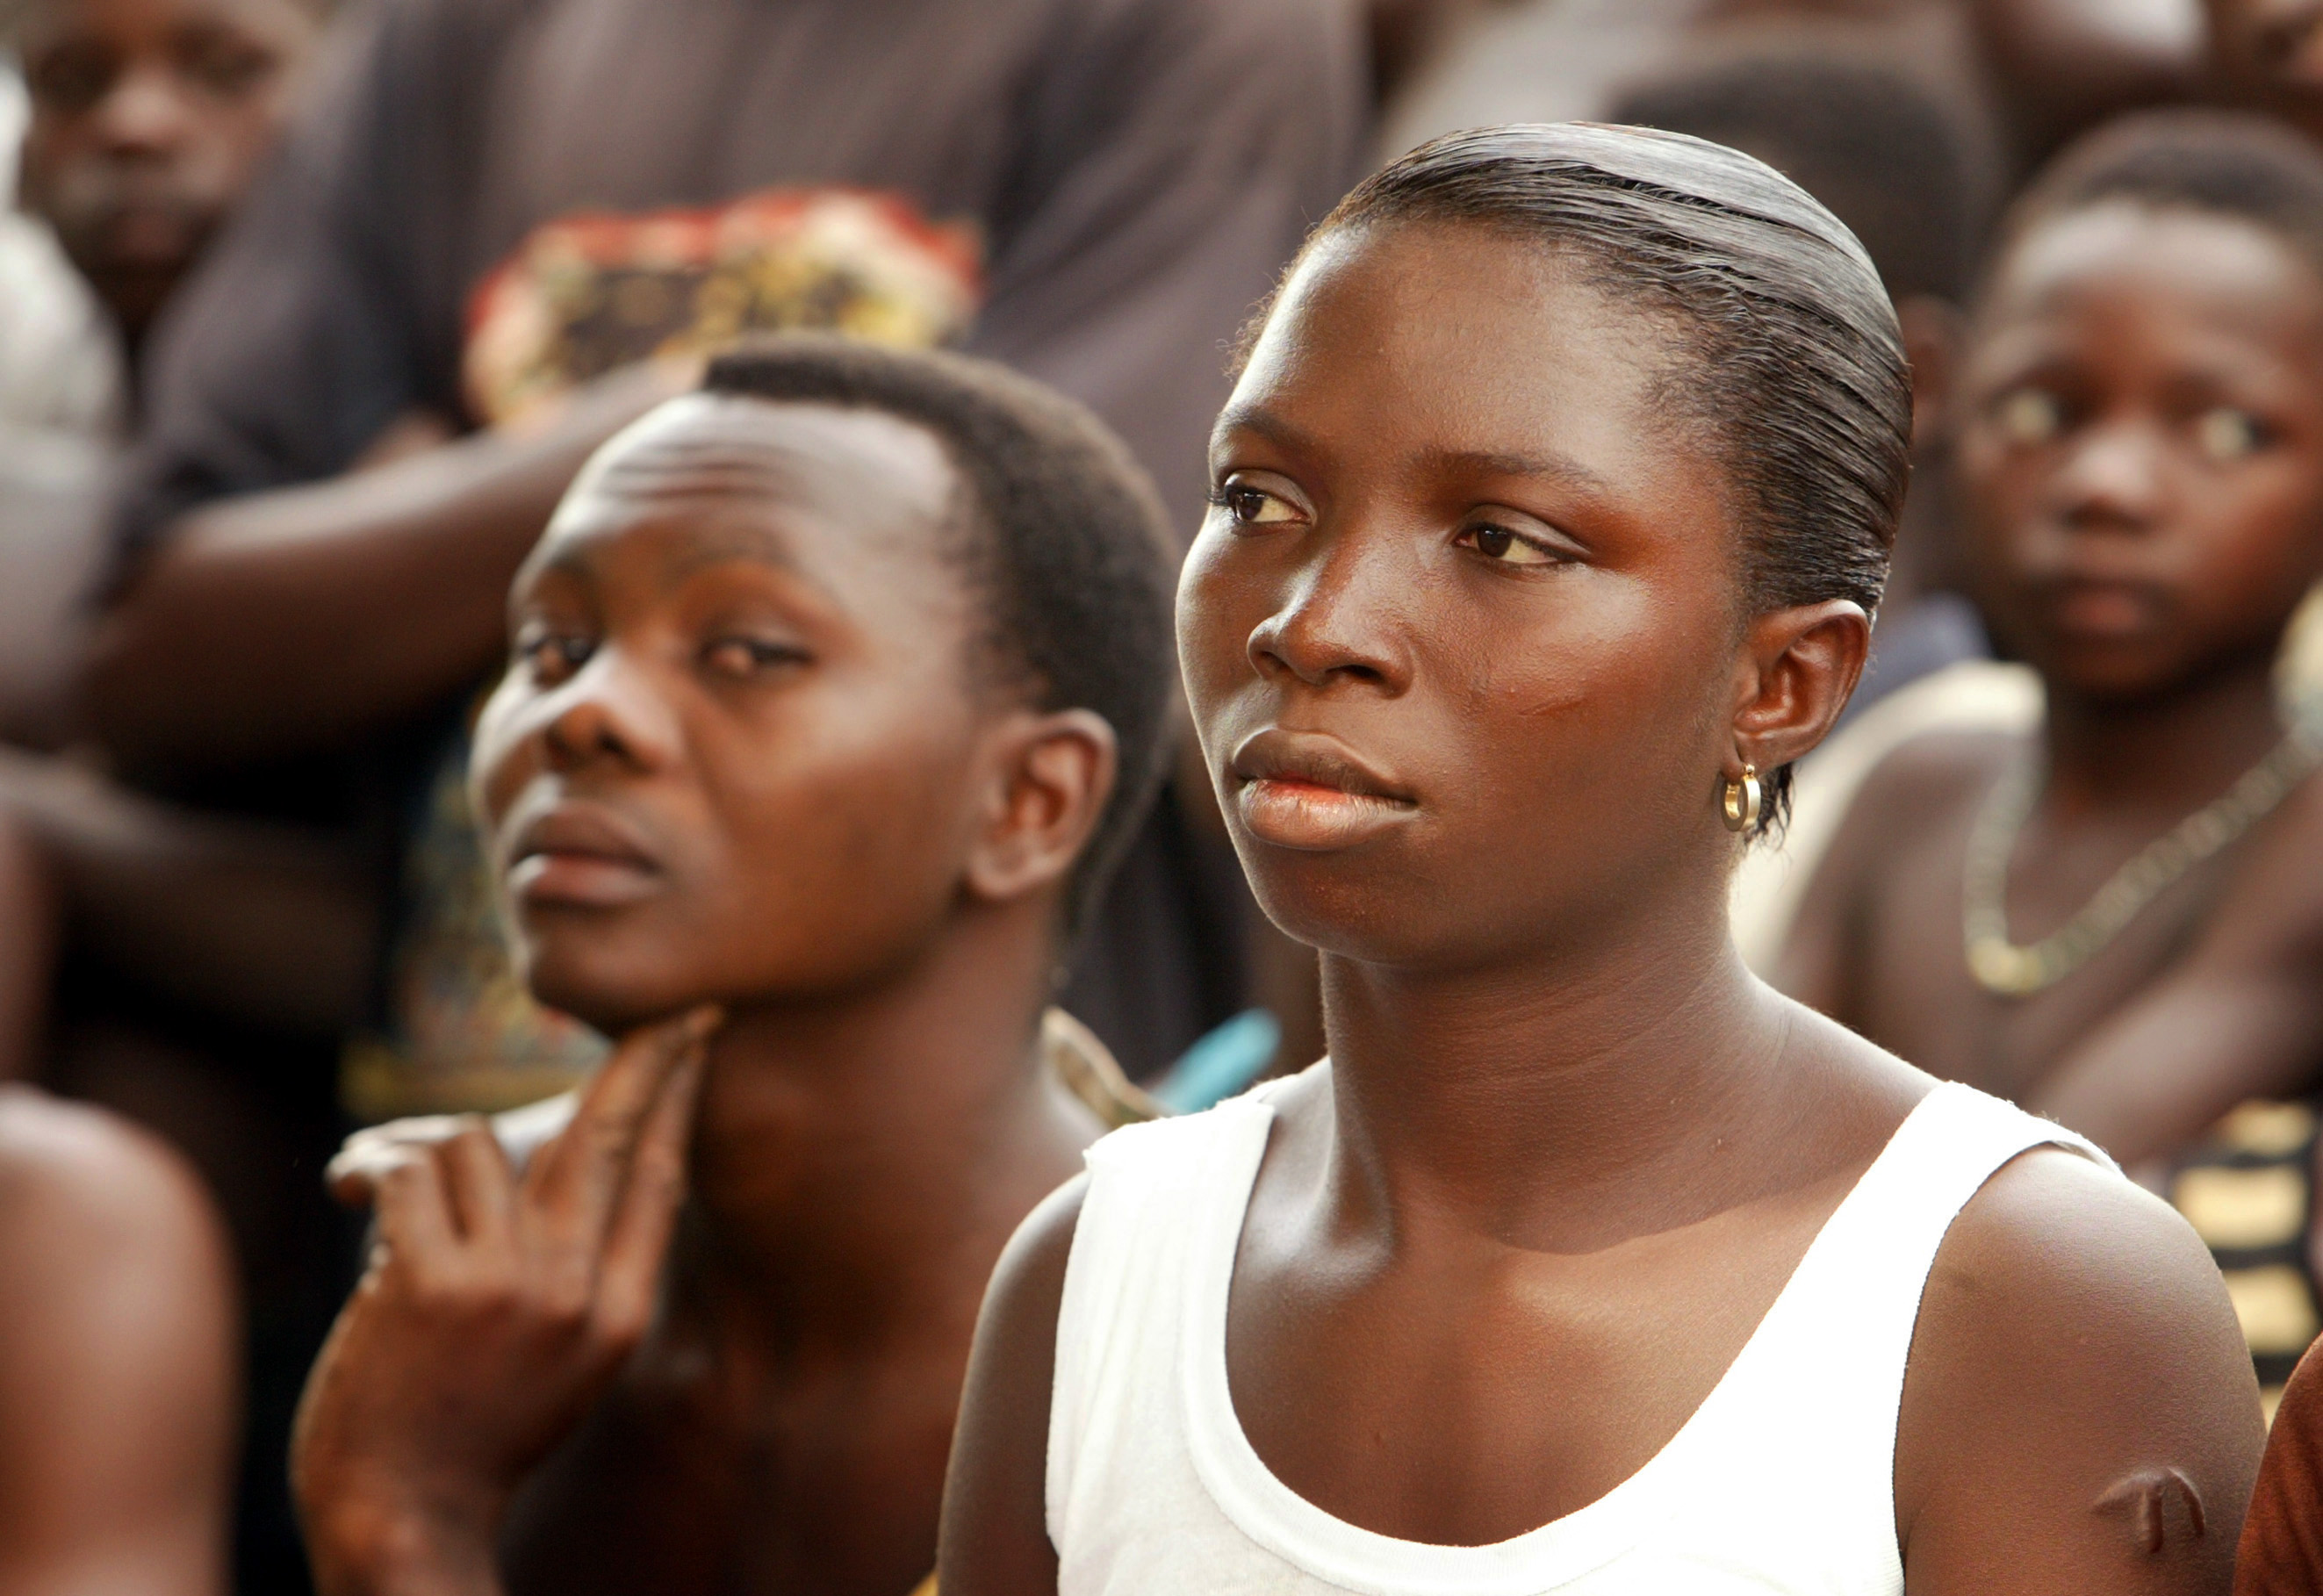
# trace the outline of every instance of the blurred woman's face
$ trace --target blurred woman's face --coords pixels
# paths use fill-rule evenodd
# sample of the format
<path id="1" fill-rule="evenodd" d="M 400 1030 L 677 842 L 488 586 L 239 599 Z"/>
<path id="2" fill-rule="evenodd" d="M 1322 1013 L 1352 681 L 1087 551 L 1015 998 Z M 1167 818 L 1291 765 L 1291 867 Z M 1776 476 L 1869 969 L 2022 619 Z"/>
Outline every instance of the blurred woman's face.
<path id="1" fill-rule="evenodd" d="M 2272 233 L 2229 217 L 2122 203 L 2103 205 L 2039 225 L 2009 251 L 1975 320 L 1964 374 L 1959 462 L 1969 557 L 1979 593 L 2001 639 L 2058 687 L 2105 699 L 2167 692 L 2213 671 L 2272 656 L 2289 616 L 2323 565 L 2323 278 Z"/>
<path id="2" fill-rule="evenodd" d="M 1724 475 L 1706 441 L 1667 417 L 1666 385 L 1685 376 L 1685 353 L 1657 318 L 1600 290 L 1557 254 L 1480 229 L 1417 225 L 1346 232 L 1318 245 L 1286 288 L 1213 435 L 1211 511 L 1183 570 L 1178 628 L 1191 709 L 1239 852 L 1264 908 L 1294 937 L 1374 962 L 1444 966 L 1499 960 L 1564 938 L 1619 935 L 1621 918 L 1666 895 L 1670 863 L 1691 853 L 1703 872 L 1722 872 L 1731 849 L 1714 811 L 1722 760 L 1730 758 L 1733 651 L 1744 623 Z"/>
<path id="3" fill-rule="evenodd" d="M 699 395 L 667 405 L 610 445 L 574 489 L 512 590 L 512 664 L 479 722 L 473 761 L 475 795 L 528 979 L 539 999 L 610 1031 L 698 1004 L 809 995 L 862 983 L 909 959 L 947 923 L 980 821 L 977 758 L 993 716 L 973 663 L 980 615 L 957 569 L 957 477 L 940 443 L 923 428 L 877 412 Z"/>

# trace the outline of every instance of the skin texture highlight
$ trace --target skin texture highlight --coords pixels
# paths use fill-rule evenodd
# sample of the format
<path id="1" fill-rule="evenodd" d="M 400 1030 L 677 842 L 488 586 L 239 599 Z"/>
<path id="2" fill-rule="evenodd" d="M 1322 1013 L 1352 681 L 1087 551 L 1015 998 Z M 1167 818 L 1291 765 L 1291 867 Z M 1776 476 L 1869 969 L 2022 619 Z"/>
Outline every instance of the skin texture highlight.
<path id="1" fill-rule="evenodd" d="M 1272 917 L 1322 950 L 1331 1063 L 1284 1091 L 1239 1243 L 1224 1348 L 1236 1417 L 1265 1466 L 1310 1504 L 1367 1530 L 1431 1545 L 1484 1545 L 1526 1532 L 1598 1500 L 1666 1445 L 1726 1371 L 1832 1210 L 1933 1082 L 1754 981 L 1726 939 L 1723 894 L 1735 846 L 1715 810 L 1722 780 L 1807 752 L 1836 720 L 1863 661 L 1866 618 L 1842 601 L 1750 613 L 1715 441 L 1668 428 L 1655 400 L 1687 352 L 1683 331 L 1609 291 L 1551 248 L 1449 222 L 1334 234 L 1310 251 L 1279 300 L 1213 441 L 1214 508 L 1180 588 L 1180 646 L 1192 711 L 1244 866 Z M 1911 1592 L 2226 1589 L 2231 1537 L 2179 1544 L 2159 1557 L 2092 1504 L 2138 1467 L 2179 1467 L 2225 1519 L 2246 1494 L 2261 1433 L 2253 1384 L 2222 1291 L 2198 1242 L 2162 1206 L 2078 1156 L 2036 1150 L 1996 1174 L 1954 1223 L 1929 1280 L 1905 1390 L 1895 1468 L 1896 1532 Z M 1045 1204 L 1010 1246 L 986 1305 L 952 1464 L 941 1573 L 948 1596 L 1054 1590 L 1058 1569 L 1042 1516 L 1048 1385 L 1079 1187 Z"/>

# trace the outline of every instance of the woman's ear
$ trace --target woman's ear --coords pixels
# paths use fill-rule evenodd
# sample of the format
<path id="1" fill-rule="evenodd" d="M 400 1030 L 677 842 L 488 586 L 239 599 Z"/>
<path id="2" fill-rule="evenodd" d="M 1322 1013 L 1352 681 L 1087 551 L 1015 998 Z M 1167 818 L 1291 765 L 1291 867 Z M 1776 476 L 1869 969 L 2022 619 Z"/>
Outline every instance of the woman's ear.
<path id="1" fill-rule="evenodd" d="M 1864 610 L 1851 601 L 1836 600 L 1769 612 L 1752 622 L 1737 658 L 1732 729 L 1739 757 L 1766 772 L 1803 757 L 1821 743 L 1839 720 L 1862 673 L 1869 647 L 1871 626 Z"/>
<path id="2" fill-rule="evenodd" d="M 1085 709 L 1045 713 L 1025 711 L 1005 718 L 992 734 L 989 791 L 982 823 L 967 863 L 966 880 L 970 892 L 990 903 L 1007 902 L 1069 877 L 1097 825 L 1115 785 L 1118 759 L 1116 734 L 1103 717 Z"/>

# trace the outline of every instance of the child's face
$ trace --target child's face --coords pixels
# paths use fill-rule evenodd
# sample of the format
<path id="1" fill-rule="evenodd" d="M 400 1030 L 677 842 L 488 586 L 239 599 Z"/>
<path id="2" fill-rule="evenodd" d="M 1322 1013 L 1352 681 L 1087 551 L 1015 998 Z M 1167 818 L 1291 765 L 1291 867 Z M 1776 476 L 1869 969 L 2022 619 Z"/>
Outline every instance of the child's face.
<path id="1" fill-rule="evenodd" d="M 272 144 L 287 108 L 289 85 L 317 30 L 313 14 L 302 0 L 32 0 L 21 32 L 23 68 L 33 109 L 21 162 L 26 206 L 51 221 L 75 262 L 125 321 L 139 326 L 154 312 L 214 227 L 239 202 L 258 161 Z"/>
<path id="2" fill-rule="evenodd" d="M 2010 251 L 1977 318 L 1964 374 L 1959 457 L 1970 559 L 1979 593 L 2002 640 L 2056 684 L 2098 697 L 2129 698 L 2167 691 L 2213 670 L 2272 656 L 2289 616 L 2323 565 L 2323 279 L 2273 234 L 2230 218 L 2114 204 L 2069 215 L 2037 227 Z"/>
<path id="3" fill-rule="evenodd" d="M 1724 475 L 1705 439 L 1670 418 L 1664 381 L 1685 379 L 1679 350 L 1654 317 L 1588 285 L 1570 263 L 1541 249 L 1469 228 L 1391 228 L 1327 240 L 1286 287 L 1213 437 L 1214 507 L 1184 568 L 1178 625 L 1190 706 L 1240 854 L 1267 913 L 1296 937 L 1360 959 L 1405 965 L 1501 959 L 1639 909 L 1682 836 L 1723 858 L 1713 778 L 1731 746 L 1731 671 L 1744 617 Z"/>
<path id="4" fill-rule="evenodd" d="M 881 413 L 697 396 L 669 404 L 610 446 L 576 485 L 512 590 L 513 663 L 477 728 L 476 796 L 528 980 L 540 999 L 610 1031 L 695 1003 L 811 995 L 868 980 L 907 961 L 945 923 L 978 818 L 969 793 L 988 709 L 970 658 L 979 614 L 958 572 L 956 476 L 940 444 L 926 431 Z"/>

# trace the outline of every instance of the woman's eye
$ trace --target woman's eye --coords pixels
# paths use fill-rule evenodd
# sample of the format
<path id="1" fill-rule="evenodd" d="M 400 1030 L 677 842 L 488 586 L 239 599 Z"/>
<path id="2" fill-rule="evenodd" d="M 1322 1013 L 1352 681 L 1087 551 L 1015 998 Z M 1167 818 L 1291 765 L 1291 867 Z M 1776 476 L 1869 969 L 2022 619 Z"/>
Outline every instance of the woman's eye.
<path id="1" fill-rule="evenodd" d="M 597 643 L 592 638 L 574 634 L 559 634 L 544 631 L 529 631 L 519 636 L 517 652 L 519 658 L 530 670 L 536 682 L 543 685 L 556 685 L 577 673 L 593 654 Z"/>
<path id="2" fill-rule="evenodd" d="M 1287 523 L 1298 518 L 1296 510 L 1288 501 L 1274 494 L 1249 484 L 1230 482 L 1222 491 L 1219 500 L 1237 525 L 1250 526 Z"/>
<path id="3" fill-rule="evenodd" d="M 1464 530 L 1455 541 L 1458 546 L 1472 548 L 1495 562 L 1515 565 L 1536 566 L 1560 563 L 1556 556 L 1545 547 L 1506 528 L 1484 524 Z"/>
<path id="4" fill-rule="evenodd" d="M 2195 422 L 2194 434 L 2198 447 L 2210 462 L 2222 464 L 2243 459 L 2258 451 L 2266 440 L 2265 429 L 2256 417 L 2245 411 L 2223 405 L 2204 412 Z"/>
<path id="5" fill-rule="evenodd" d="M 2012 445 L 2032 447 L 2052 440 L 2063 430 L 2063 408 L 2056 396 L 2042 389 L 2027 387 L 2016 390 L 2002 397 L 1993 409 L 1993 417 L 2000 432 Z"/>
<path id="6" fill-rule="evenodd" d="M 789 644 L 746 637 L 727 637 L 715 640 L 704 650 L 703 658 L 706 666 L 721 674 L 739 678 L 751 677 L 771 667 L 803 663 L 807 657 L 803 651 Z"/>

